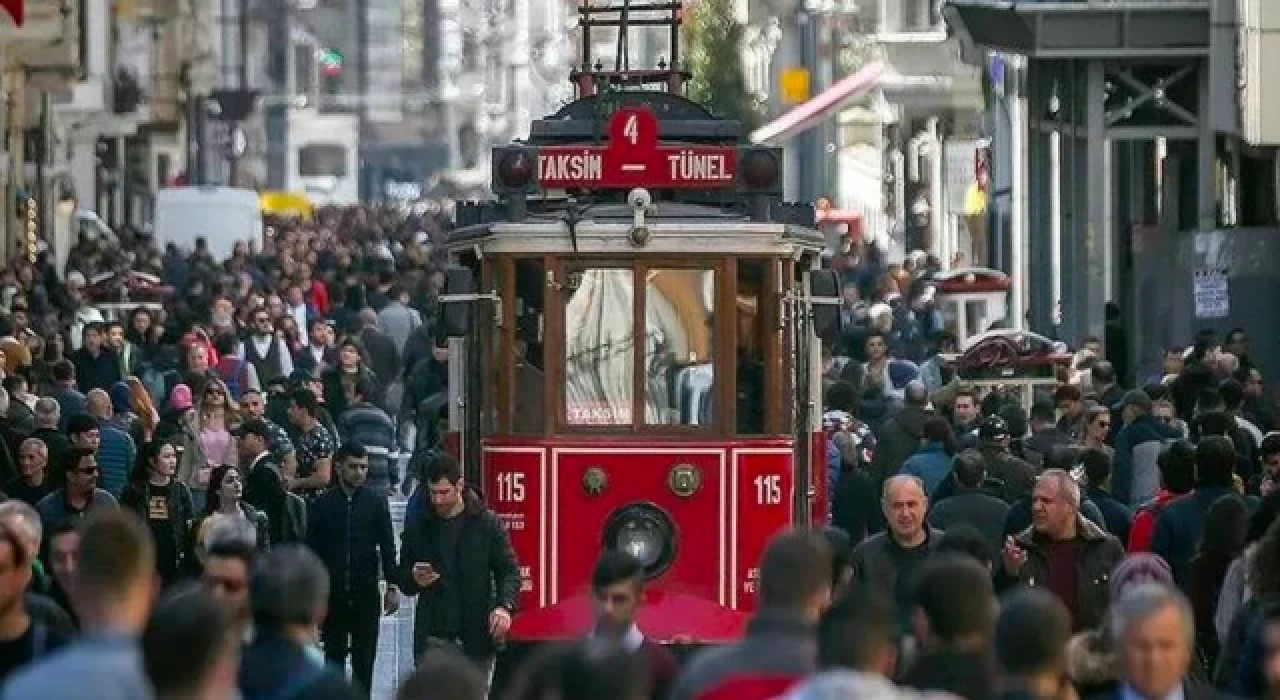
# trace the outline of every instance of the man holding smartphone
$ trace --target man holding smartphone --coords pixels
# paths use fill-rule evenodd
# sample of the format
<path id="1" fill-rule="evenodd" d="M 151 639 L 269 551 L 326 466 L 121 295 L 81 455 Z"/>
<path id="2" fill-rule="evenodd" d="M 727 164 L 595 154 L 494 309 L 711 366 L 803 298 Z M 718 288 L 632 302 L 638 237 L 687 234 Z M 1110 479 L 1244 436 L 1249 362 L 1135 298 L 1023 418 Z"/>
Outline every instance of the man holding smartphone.
<path id="1" fill-rule="evenodd" d="M 416 514 L 405 524 L 398 571 L 400 588 L 405 595 L 417 596 L 414 632 L 414 656 L 418 659 L 435 649 L 456 649 L 479 666 L 488 677 L 492 675 L 494 657 L 510 627 L 520 586 L 519 569 L 508 536 L 499 519 L 466 487 L 459 464 L 448 454 L 439 454 L 425 468 L 424 487 L 429 492 L 430 508 Z"/>

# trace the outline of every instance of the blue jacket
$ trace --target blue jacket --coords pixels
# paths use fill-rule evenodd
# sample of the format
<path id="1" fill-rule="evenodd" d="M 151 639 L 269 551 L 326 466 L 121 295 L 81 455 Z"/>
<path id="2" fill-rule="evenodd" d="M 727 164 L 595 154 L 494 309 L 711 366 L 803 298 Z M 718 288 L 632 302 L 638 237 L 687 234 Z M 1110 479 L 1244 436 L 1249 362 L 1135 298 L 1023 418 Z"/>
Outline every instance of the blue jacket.
<path id="1" fill-rule="evenodd" d="M 1151 552 L 1160 556 L 1170 565 L 1176 585 L 1186 591 L 1190 581 L 1191 561 L 1196 552 L 1203 535 L 1206 514 L 1213 503 L 1224 496 L 1236 496 L 1235 491 L 1229 488 L 1215 486 L 1211 487 L 1197 487 L 1196 490 L 1169 503 L 1156 519 L 1151 545 Z"/>
<path id="2" fill-rule="evenodd" d="M 915 476 L 924 482 L 926 493 L 931 499 L 938 487 L 950 474 L 952 466 L 952 460 L 945 450 L 945 444 L 932 442 L 925 445 L 904 463 L 899 474 Z"/>
<path id="3" fill-rule="evenodd" d="M 27 666 L 10 679 L 0 696 L 4 700 L 70 700 L 88 697 L 104 700 L 148 700 L 153 697 L 149 684 L 143 673 L 141 653 L 136 639 L 124 635 L 90 634 L 37 663 Z"/>
<path id="4" fill-rule="evenodd" d="M 1122 428 L 1116 436 L 1112 480 L 1112 496 L 1123 504 L 1133 507 L 1153 500 L 1159 489 L 1158 457 L 1165 444 L 1181 437 L 1177 429 L 1149 415 L 1144 415 Z"/>

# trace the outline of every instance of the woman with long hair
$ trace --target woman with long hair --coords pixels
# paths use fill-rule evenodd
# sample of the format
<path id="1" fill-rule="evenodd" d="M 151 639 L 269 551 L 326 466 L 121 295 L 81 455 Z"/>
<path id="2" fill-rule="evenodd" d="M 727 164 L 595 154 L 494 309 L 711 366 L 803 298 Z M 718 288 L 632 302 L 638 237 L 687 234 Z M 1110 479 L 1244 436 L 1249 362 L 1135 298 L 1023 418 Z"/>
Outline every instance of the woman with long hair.
<path id="1" fill-rule="evenodd" d="M 179 456 L 175 445 L 161 441 L 152 441 L 144 444 L 138 452 L 137 460 L 119 500 L 121 505 L 133 511 L 148 524 L 155 540 L 157 568 L 163 582 L 167 585 L 176 581 L 184 570 L 185 550 L 188 541 L 190 524 L 196 513 L 191 493 L 187 485 L 175 479 Z"/>
<path id="2" fill-rule="evenodd" d="M 209 487 L 203 515 L 193 527 L 194 538 L 193 549 L 197 556 L 197 560 L 202 562 L 204 549 L 210 533 L 223 521 L 239 521 L 252 527 L 255 534 L 255 545 L 264 552 L 270 545 L 268 517 L 244 500 L 244 486 L 240 471 L 232 465 L 221 465 L 213 469 L 209 481 Z"/>
<path id="3" fill-rule="evenodd" d="M 231 431 L 238 422 L 237 407 L 230 398 L 225 386 L 220 380 L 209 378 L 204 384 L 202 395 L 193 398 L 194 410 L 185 416 L 185 426 L 190 446 L 197 448 L 185 454 L 179 473 L 180 478 L 192 488 L 198 506 L 202 505 L 210 488 L 212 470 L 218 465 L 238 465 L 238 451 Z"/>
<path id="4" fill-rule="evenodd" d="M 1213 668 L 1221 649 L 1214 623 L 1214 618 L 1226 573 L 1231 564 L 1244 550 L 1249 527 L 1249 512 L 1242 499 L 1232 495 L 1225 495 L 1216 500 L 1207 511 L 1202 539 L 1197 553 L 1191 562 L 1192 570 L 1189 593 L 1195 617 L 1198 659 L 1206 673 Z"/>

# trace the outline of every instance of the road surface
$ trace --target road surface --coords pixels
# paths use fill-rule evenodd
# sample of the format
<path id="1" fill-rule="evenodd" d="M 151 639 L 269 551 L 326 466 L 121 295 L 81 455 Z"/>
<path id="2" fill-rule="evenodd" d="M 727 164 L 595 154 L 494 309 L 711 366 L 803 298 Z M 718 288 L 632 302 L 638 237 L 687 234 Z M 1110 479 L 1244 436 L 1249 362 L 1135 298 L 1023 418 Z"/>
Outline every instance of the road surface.
<path id="1" fill-rule="evenodd" d="M 413 600 L 405 598 L 399 611 L 395 615 L 382 618 L 371 696 L 373 700 L 389 700 L 394 699 L 396 684 L 413 670 L 412 638 L 413 630 Z M 403 524 L 406 501 L 396 492 L 391 499 L 391 511 L 398 545 Z"/>

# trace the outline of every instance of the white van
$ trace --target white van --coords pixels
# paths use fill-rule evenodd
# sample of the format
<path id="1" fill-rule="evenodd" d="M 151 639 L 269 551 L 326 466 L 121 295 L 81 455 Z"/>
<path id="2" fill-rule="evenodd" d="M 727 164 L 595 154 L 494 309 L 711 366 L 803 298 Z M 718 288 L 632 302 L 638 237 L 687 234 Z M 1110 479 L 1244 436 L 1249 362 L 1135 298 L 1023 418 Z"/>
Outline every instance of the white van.
<path id="1" fill-rule="evenodd" d="M 154 218 L 154 238 L 161 248 L 172 242 L 184 250 L 194 250 L 197 238 L 204 238 L 214 259 L 220 261 L 229 257 L 236 242 L 241 241 L 252 244 L 261 251 L 263 236 L 262 214 L 258 194 L 252 190 L 217 186 L 163 188 L 157 193 Z"/>

